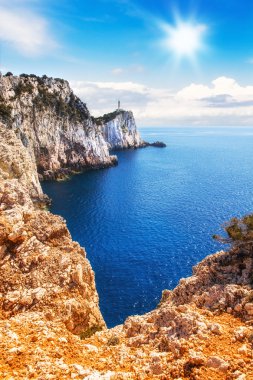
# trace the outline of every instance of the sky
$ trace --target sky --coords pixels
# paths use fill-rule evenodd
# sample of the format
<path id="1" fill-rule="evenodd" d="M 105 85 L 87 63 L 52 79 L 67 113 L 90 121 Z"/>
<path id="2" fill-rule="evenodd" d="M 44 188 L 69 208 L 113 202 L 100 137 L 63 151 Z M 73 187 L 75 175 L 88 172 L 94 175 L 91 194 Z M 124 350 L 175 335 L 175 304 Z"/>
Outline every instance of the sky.
<path id="1" fill-rule="evenodd" d="M 17 75 L 23 73 L 30 73 L 67 79 L 76 93 L 86 103 L 94 117 L 115 110 L 119 98 L 122 108 L 133 110 L 138 126 L 253 126 L 253 0 L 219 0 L 65 0 L 0 0 L 0 69 L 3 73 L 10 71 Z"/>

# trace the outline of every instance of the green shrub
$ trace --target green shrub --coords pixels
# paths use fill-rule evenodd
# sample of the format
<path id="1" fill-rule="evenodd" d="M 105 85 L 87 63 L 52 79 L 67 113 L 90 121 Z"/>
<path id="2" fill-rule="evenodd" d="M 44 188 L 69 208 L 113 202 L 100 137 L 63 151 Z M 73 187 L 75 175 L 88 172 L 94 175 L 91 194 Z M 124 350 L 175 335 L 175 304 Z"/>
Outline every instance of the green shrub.
<path id="1" fill-rule="evenodd" d="M 116 111 L 106 114 L 104 114 L 104 115 L 100 117 L 94 118 L 93 119 L 97 125 L 101 125 L 103 123 L 107 123 L 113 120 L 117 116 L 123 112 L 119 110 L 116 110 Z"/>
<path id="2" fill-rule="evenodd" d="M 232 218 L 229 222 L 224 225 L 223 227 L 227 235 L 227 237 L 222 237 L 218 235 L 214 235 L 213 238 L 223 243 L 235 245 L 249 244 L 253 245 L 253 214 L 250 214 L 240 219 L 236 218 Z"/>
<path id="3" fill-rule="evenodd" d="M 65 80 L 61 78 L 55 78 L 55 81 L 57 81 L 61 83 L 63 85 L 65 82 Z"/>
<path id="4" fill-rule="evenodd" d="M 89 113 L 87 109 L 85 104 L 83 103 L 71 93 L 69 101 L 62 98 L 58 92 L 52 92 L 54 93 L 49 92 L 46 86 L 39 85 L 38 88 L 39 93 L 34 100 L 34 106 L 41 110 L 48 108 L 50 108 L 54 110 L 56 114 L 60 117 L 67 117 L 71 120 L 74 120 L 80 122 L 85 121 L 89 117 Z"/>
<path id="5" fill-rule="evenodd" d="M 23 93 L 27 93 L 32 94 L 34 88 L 32 84 L 28 82 L 28 83 L 20 81 L 14 89 L 16 98 L 17 97 L 20 97 Z"/>
<path id="6" fill-rule="evenodd" d="M 93 326 L 84 331 L 80 334 L 80 338 L 81 340 L 89 338 L 97 332 L 102 331 L 102 327 L 97 325 L 96 325 L 94 326 Z"/>

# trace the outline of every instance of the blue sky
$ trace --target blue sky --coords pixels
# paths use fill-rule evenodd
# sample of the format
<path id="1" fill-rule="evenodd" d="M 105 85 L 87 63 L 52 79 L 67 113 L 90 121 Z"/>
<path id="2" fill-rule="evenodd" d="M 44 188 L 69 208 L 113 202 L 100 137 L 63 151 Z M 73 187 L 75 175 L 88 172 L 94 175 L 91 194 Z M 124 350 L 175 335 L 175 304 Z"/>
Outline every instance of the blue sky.
<path id="1" fill-rule="evenodd" d="M 10 1 L 0 0 L 0 67 L 3 72 L 9 70 L 16 74 L 24 72 L 65 78 L 70 81 L 75 90 L 89 106 L 94 115 L 110 111 L 115 108 L 117 97 L 121 98 L 124 107 L 133 109 L 140 125 L 250 125 L 253 114 L 253 27 L 253 2 L 248 0 L 176 0 L 172 1 L 158 0 L 83 0 L 63 1 L 50 0 L 14 0 Z"/>

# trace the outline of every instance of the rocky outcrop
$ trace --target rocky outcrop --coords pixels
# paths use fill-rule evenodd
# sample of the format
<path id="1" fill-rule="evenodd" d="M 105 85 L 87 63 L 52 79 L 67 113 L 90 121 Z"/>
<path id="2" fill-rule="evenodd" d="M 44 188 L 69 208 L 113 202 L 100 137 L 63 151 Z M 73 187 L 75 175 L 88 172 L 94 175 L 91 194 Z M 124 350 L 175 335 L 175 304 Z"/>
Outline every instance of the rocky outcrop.
<path id="1" fill-rule="evenodd" d="M 47 320 L 59 321 L 65 325 L 67 329 L 76 334 L 94 329 L 104 328 L 105 324 L 99 310 L 98 303 L 98 297 L 95 286 L 94 274 L 88 261 L 85 252 L 77 243 L 73 242 L 63 219 L 53 215 L 42 207 L 47 199 L 43 195 L 38 179 L 35 162 L 33 162 L 30 155 L 12 130 L 6 130 L 6 126 L 0 125 L 0 266 L 0 313 L 2 319 L 8 319 L 18 314 L 26 313 L 24 318 L 30 319 L 30 312 L 38 312 Z"/>
<path id="2" fill-rule="evenodd" d="M 78 125 L 72 124 L 69 107 L 67 116 L 63 111 L 63 121 L 58 120 L 55 137 L 50 128 L 56 120 L 56 108 L 62 104 L 54 91 L 45 109 L 45 125 L 34 97 L 34 87 L 44 86 L 48 78 L 41 80 L 31 77 L 27 80 L 4 77 L 4 99 L 0 100 L 0 116 L 5 124 L 0 124 L 0 369 L 1 379 L 64 379 L 145 380 L 151 379 L 212 380 L 248 380 L 253 379 L 253 257 L 252 240 L 236 246 L 226 252 L 222 251 L 207 257 L 193 269 L 193 276 L 182 280 L 174 290 L 164 290 L 160 304 L 156 309 L 142 316 L 130 316 L 123 325 L 107 330 L 100 312 L 93 273 L 84 251 L 77 243 L 73 242 L 63 219 L 48 212 L 45 207 L 48 201 L 41 191 L 36 164 L 44 176 L 48 172 L 56 173 L 60 170 L 78 168 L 84 149 L 74 151 L 79 134 L 84 140 L 84 118 Z M 95 123 L 100 138 L 107 144 L 102 134 L 103 125 L 87 116 L 86 122 Z M 94 148 L 90 150 L 90 159 L 94 164 L 101 153 Z M 49 79 L 48 87 L 62 84 L 64 95 L 65 82 Z M 32 98 L 36 108 L 33 120 L 30 113 L 32 106 L 28 104 Z M 36 88 L 40 103 L 43 90 Z M 20 83 L 29 87 L 16 90 Z M 66 121 L 67 135 L 61 129 Z M 28 120 L 35 122 L 29 127 Z M 83 113 L 85 105 L 80 105 Z M 45 151 L 40 151 L 46 143 Z M 42 124 L 37 127 L 38 119 Z"/>
<path id="3" fill-rule="evenodd" d="M 56 79 L 24 74 L 20 76 L 6 76 L 0 77 L 0 120 L 10 128 L 14 129 L 36 162 L 41 178 L 60 178 L 77 171 L 93 168 L 102 168 L 117 164 L 117 157 L 110 155 L 107 142 L 103 138 L 101 127 L 94 123 L 86 106 L 79 98 L 75 96 L 69 86 L 68 82 L 61 79 Z"/>
<path id="4" fill-rule="evenodd" d="M 166 144 L 165 143 L 160 141 L 158 141 L 151 143 L 147 142 L 146 141 L 144 146 L 147 147 L 149 146 L 161 148 L 165 148 L 166 146 Z"/>
<path id="5" fill-rule="evenodd" d="M 4 194 L 5 192 L 3 189 L 5 187 L 9 194 L 13 193 L 12 196 L 15 197 L 15 191 L 11 191 L 13 187 L 17 188 L 21 187 L 26 190 L 27 194 L 26 198 L 31 198 L 32 201 L 38 205 L 41 204 L 48 203 L 48 198 L 43 193 L 39 180 L 35 161 L 31 157 L 28 152 L 12 130 L 9 130 L 0 122 L 0 185 Z M 14 199 L 13 204 L 19 203 L 18 199 Z M 5 200 L 1 199 L 1 203 Z"/>
<path id="6" fill-rule="evenodd" d="M 158 308 L 142 316 L 130 316 L 123 325 L 96 333 L 91 337 L 87 336 L 82 340 L 71 334 L 60 320 L 48 318 L 43 312 L 17 313 L 9 319 L 0 321 L 0 367 L 3 380 L 12 376 L 20 379 L 33 378 L 42 379 L 46 378 L 65 379 L 71 378 L 93 380 L 99 379 L 110 380 L 142 380 L 155 379 L 210 380 L 214 379 L 223 380 L 249 380 L 253 378 L 253 358 L 252 354 L 253 334 L 253 323 L 250 304 L 252 305 L 252 287 L 250 279 L 250 264 L 248 256 L 243 263 L 249 262 L 247 268 L 242 268 L 241 252 L 232 253 L 232 269 L 228 262 L 229 252 L 221 252 L 215 255 L 210 256 L 197 266 L 193 277 L 183 280 L 175 290 L 164 292 L 162 300 Z M 237 304 L 233 303 L 235 285 L 237 289 Z M 245 312 L 238 315 L 238 303 Z M 213 302 L 214 298 L 221 301 L 218 305 Z M 204 297 L 205 303 L 197 303 Z M 240 271 L 245 269 L 244 273 L 240 276 Z M 221 282 L 221 273 L 225 275 Z M 225 295 L 227 304 L 223 302 Z M 215 284 L 220 288 L 214 288 Z M 230 296 L 232 301 L 230 306 Z"/>
<path id="7" fill-rule="evenodd" d="M 141 138 L 136 126 L 135 120 L 132 112 L 119 109 L 112 113 L 106 114 L 102 117 L 96 118 L 95 121 L 102 129 L 104 139 L 108 142 L 110 150 L 117 150 L 144 147 L 144 142 Z"/>
<path id="8" fill-rule="evenodd" d="M 39 77 L 35 75 L 22 74 L 18 76 L 0 76 L 0 121 L 15 132 L 29 152 L 38 169 L 40 179 L 63 179 L 74 173 L 90 169 L 106 168 L 117 164 L 117 157 L 110 154 L 110 151 L 151 146 L 162 147 L 167 146 L 162 142 L 149 143 L 142 140 L 136 126 L 135 120 L 132 112 L 120 109 L 97 118 L 91 116 L 87 107 L 72 91 L 67 81 L 57 78 Z"/>
<path id="9" fill-rule="evenodd" d="M 178 305 L 182 304 L 193 303 L 199 307 L 203 307 L 216 312 L 228 312 L 244 320 L 251 320 L 253 315 L 253 247 L 236 247 L 227 252 L 222 251 L 209 256 L 193 268 L 193 276 L 187 279 L 181 279 L 179 284 L 174 291 L 164 295 L 168 302 Z"/>

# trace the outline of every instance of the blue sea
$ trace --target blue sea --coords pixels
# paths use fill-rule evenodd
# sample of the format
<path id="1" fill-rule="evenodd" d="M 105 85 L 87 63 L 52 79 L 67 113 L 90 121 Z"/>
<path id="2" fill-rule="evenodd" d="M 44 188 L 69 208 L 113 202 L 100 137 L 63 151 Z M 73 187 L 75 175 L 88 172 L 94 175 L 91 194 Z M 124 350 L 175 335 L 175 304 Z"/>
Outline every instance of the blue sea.
<path id="1" fill-rule="evenodd" d="M 191 275 L 193 266 L 206 256 L 224 247 L 212 239 L 212 235 L 222 232 L 221 225 L 232 217 L 253 212 L 253 128 L 150 128 L 141 130 L 142 137 L 149 141 L 161 140 L 167 144 L 167 148 L 150 148 L 117 152 L 119 165 L 113 168 L 89 172 L 74 176 L 71 180 L 64 182 L 47 182 L 43 184 L 43 189 L 53 200 L 51 211 L 64 217 L 74 240 L 78 241 L 86 250 L 89 259 L 95 272 L 97 289 L 99 294 L 102 313 L 109 327 L 122 323 L 129 315 L 142 314 L 156 307 L 161 297 L 162 290 L 175 288 L 180 278 Z"/>

